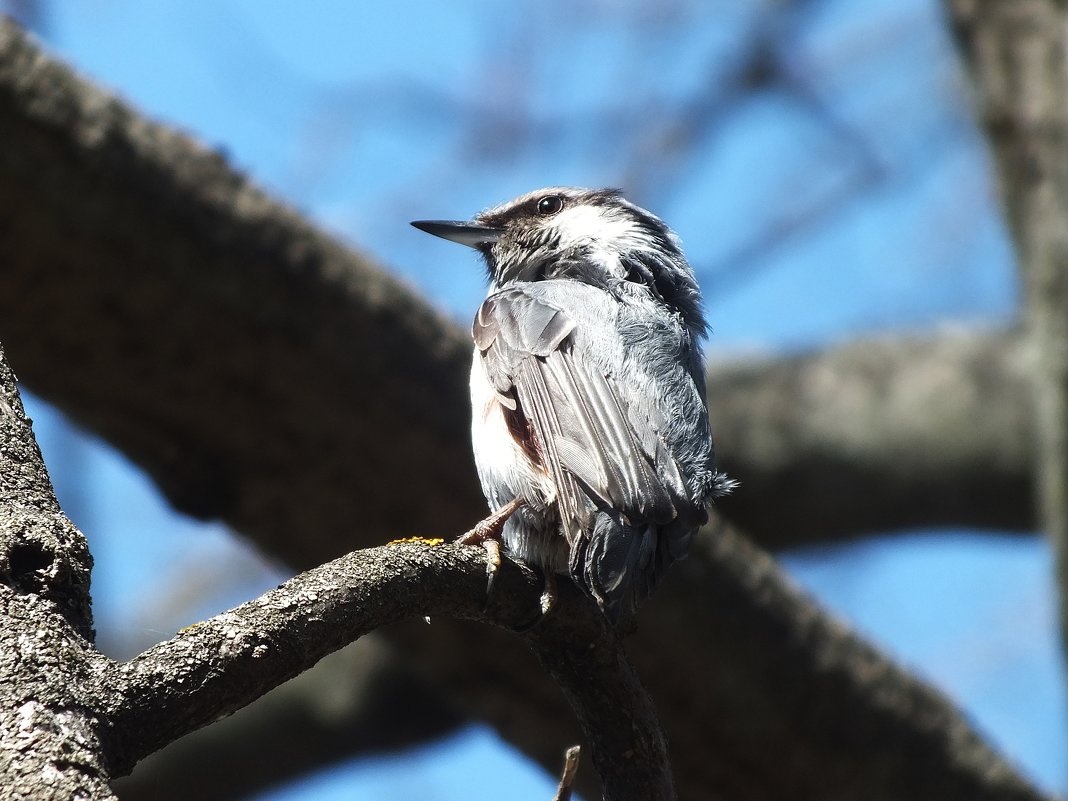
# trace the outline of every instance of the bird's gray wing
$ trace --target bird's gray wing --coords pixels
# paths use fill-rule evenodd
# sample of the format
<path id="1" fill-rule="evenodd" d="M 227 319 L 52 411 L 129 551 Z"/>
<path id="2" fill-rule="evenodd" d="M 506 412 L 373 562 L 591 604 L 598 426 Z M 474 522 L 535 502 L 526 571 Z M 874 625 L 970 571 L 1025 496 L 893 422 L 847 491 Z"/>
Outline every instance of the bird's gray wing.
<path id="1" fill-rule="evenodd" d="M 511 398 L 534 429 L 537 450 L 556 485 L 563 528 L 574 554 L 596 508 L 614 510 L 628 523 L 666 523 L 677 517 L 676 503 L 687 494 L 677 466 L 656 431 L 655 422 L 627 407 L 622 391 L 587 352 L 590 345 L 576 346 L 574 317 L 539 295 L 537 283 L 493 293 L 480 307 L 472 331 L 487 376 L 505 403 Z M 605 338 L 614 335 L 610 320 L 599 320 L 594 311 L 584 312 L 583 328 L 603 325 Z"/>

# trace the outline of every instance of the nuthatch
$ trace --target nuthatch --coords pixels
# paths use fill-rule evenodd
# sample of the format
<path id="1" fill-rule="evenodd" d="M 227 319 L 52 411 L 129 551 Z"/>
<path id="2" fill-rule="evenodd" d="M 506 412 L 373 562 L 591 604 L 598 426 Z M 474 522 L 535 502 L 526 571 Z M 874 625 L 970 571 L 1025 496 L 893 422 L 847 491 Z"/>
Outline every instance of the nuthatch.
<path id="1" fill-rule="evenodd" d="M 544 570 L 547 577 L 568 573 L 598 604 L 613 624 L 628 619 L 656 586 L 670 563 L 685 556 L 694 533 L 707 519 L 706 505 L 735 485 L 715 468 L 713 443 L 706 407 L 700 341 L 706 330 L 698 284 L 674 234 L 659 218 L 624 199 L 619 191 L 555 187 L 537 191 L 481 213 L 470 221 L 416 221 L 417 229 L 478 249 L 486 263 L 491 287 L 472 324 L 475 347 L 471 378 L 473 448 L 480 480 L 493 515 L 472 532 L 474 539 L 499 536 L 507 552 Z"/>

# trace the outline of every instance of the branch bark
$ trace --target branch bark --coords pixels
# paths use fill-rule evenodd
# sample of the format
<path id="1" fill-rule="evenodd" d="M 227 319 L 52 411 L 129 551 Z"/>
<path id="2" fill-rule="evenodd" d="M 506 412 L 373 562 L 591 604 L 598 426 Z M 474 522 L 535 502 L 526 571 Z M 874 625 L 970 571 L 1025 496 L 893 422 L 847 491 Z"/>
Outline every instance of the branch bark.
<path id="1" fill-rule="evenodd" d="M 674 799 L 666 748 L 651 702 L 640 686 L 619 642 L 594 605 L 577 590 L 568 586 L 549 615 L 540 616 L 541 578 L 513 562 L 505 561 L 491 597 L 486 601 L 485 553 L 481 548 L 450 545 L 396 544 L 355 552 L 301 574 L 255 600 L 182 631 L 177 637 L 105 672 L 104 681 L 116 688 L 119 696 L 108 714 L 107 760 L 117 776 L 129 771 L 140 759 L 189 732 L 252 702 L 274 687 L 305 670 L 327 654 L 377 628 L 410 617 L 445 616 L 488 622 L 507 630 L 530 630 L 523 638 L 563 686 L 581 722 L 596 767 L 604 780 L 604 799 Z"/>
<path id="2" fill-rule="evenodd" d="M 180 632 L 177 636 L 116 667 L 108 677 L 123 696 L 110 716 L 110 760 L 119 776 L 129 771 L 139 760 L 185 734 L 251 703 L 269 690 L 309 668 L 326 655 L 378 628 L 408 617 L 445 616 L 492 621 L 506 629 L 527 626 L 537 615 L 540 581 L 511 562 L 503 575 L 503 592 L 490 598 L 490 609 L 483 615 L 485 591 L 485 554 L 480 548 L 396 544 L 352 553 L 301 574 L 252 601 Z"/>

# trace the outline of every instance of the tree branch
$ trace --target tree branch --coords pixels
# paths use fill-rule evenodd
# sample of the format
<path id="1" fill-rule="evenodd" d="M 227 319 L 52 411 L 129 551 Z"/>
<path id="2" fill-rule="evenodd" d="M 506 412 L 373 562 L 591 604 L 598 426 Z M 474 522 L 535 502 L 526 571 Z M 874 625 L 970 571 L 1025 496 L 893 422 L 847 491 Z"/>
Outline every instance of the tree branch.
<path id="1" fill-rule="evenodd" d="M 909 527 L 956 526 L 1033 531 L 1036 527 L 1033 498 L 1034 435 L 1030 413 L 1029 365 L 1022 338 L 1017 331 L 958 329 L 934 335 L 860 340 L 808 355 L 714 365 L 708 374 L 708 397 L 720 462 L 728 473 L 741 481 L 742 490 L 718 503 L 721 511 L 767 548 L 784 548 Z"/>
<path id="2" fill-rule="evenodd" d="M 154 125 L 45 57 L 10 23 L 0 28 L 0 214 L 8 254 L 0 280 L 0 335 L 18 354 L 26 384 L 119 448 L 147 471 L 177 508 L 204 518 L 219 518 L 296 568 L 311 567 L 351 548 L 379 543 L 395 534 L 398 508 L 412 533 L 462 530 L 483 512 L 466 431 L 470 338 L 394 279 L 331 240 L 228 169 L 220 158 L 164 127 Z M 952 524 L 1032 529 L 1030 445 L 1026 407 L 1018 402 L 1017 347 L 1012 333 L 989 332 L 969 346 L 951 335 L 853 346 L 795 359 L 713 369 L 709 392 L 721 458 L 750 487 L 723 506 L 732 519 L 771 548 L 848 537 L 897 526 Z M 827 486 L 844 488 L 842 505 L 819 501 Z M 956 423 L 953 438 L 940 433 L 941 422 Z M 410 487 L 418 487 L 422 503 L 410 504 Z M 307 532 L 298 545 L 290 535 L 298 527 Z M 845 380 L 852 390 L 844 396 L 834 390 Z M 300 495 L 300 508 L 281 499 Z"/>
<path id="3" fill-rule="evenodd" d="M 484 616 L 485 556 L 479 547 L 398 545 L 354 553 L 297 577 L 256 600 L 193 627 L 121 666 L 95 653 L 51 603 L 35 593 L 16 594 L 6 583 L 0 590 L 9 603 L 0 636 L 9 641 L 1 687 L 22 695 L 3 699 L 0 708 L 18 710 L 22 724 L 6 715 L 0 751 L 18 750 L 20 729 L 46 740 L 40 753 L 70 752 L 72 731 L 83 753 L 72 781 L 96 778 L 86 797 L 111 797 L 99 782 L 177 737 L 247 703 L 368 629 L 410 615 L 445 613 L 530 630 L 525 638 L 564 687 L 590 742 L 594 763 L 604 774 L 607 798 L 672 798 L 663 740 L 648 700 L 596 607 L 574 587 L 564 584 L 554 611 L 538 621 L 541 580 L 512 562 L 506 562 Z M 701 579 L 678 582 L 657 600 L 671 611 L 642 633 L 637 652 L 647 658 L 687 642 L 686 655 L 672 675 L 654 676 L 654 692 L 666 701 L 680 721 L 695 717 L 705 731 L 700 764 L 687 764 L 688 783 L 729 789 L 730 796 L 760 798 L 775 785 L 797 797 L 901 797 L 1036 799 L 1040 797 L 980 741 L 952 707 L 822 615 L 784 581 L 771 561 L 725 529 L 701 544 L 685 567 Z M 5 429 L 18 431 L 24 456 L 44 472 L 19 407 L 9 371 L 0 361 L 0 381 L 7 395 Z M 774 744 L 776 736 L 786 738 L 782 748 L 807 757 L 756 783 L 759 750 Z M 851 704 L 839 727 L 819 727 L 798 737 L 796 722 L 824 717 L 844 691 Z M 37 696 L 63 711 L 63 726 L 51 728 L 26 716 L 45 706 Z M 3 488 L 18 486 L 23 459 L 0 461 Z M 25 773 L 11 773 L 25 786 L 36 787 Z M 24 643 L 30 629 L 39 637 L 31 649 Z M 79 710 L 80 729 L 71 728 L 72 709 Z M 708 743 L 715 743 L 716 760 L 707 758 Z M 687 635 L 694 625 L 705 634 L 695 639 Z M 729 731 L 710 724 L 733 720 Z M 697 753 L 683 748 L 687 762 Z M 733 649 L 735 660 L 721 658 Z"/>
<path id="4" fill-rule="evenodd" d="M 745 363 L 714 365 L 709 372 L 709 389 L 718 447 L 727 471 L 743 480 L 742 491 L 718 504 L 725 516 L 756 527 L 761 541 L 785 548 L 828 538 L 857 536 L 860 530 L 886 525 L 963 524 L 1020 528 L 1034 527 L 1028 468 L 1031 462 L 1026 367 L 1021 341 L 1016 332 L 957 330 L 929 338 L 871 340 L 844 345 L 822 353 Z M 560 757 L 550 744 L 572 735 L 560 728 L 565 709 L 529 689 L 539 685 L 506 643 L 479 658 L 477 664 L 442 656 L 457 640 L 433 648 L 419 630 L 397 640 L 402 648 L 437 666 L 430 679 L 445 685 L 453 699 L 491 721 L 512 719 L 496 709 L 510 692 L 530 699 L 526 721 L 501 731 L 550 768 Z M 694 738 L 755 728 L 753 707 L 729 706 L 729 715 L 709 700 L 712 723 L 695 713 L 698 697 L 715 696 L 716 682 L 706 677 L 699 693 L 660 710 L 672 743 L 680 793 L 713 783 L 707 757 Z M 693 651 L 697 628 L 633 651 L 642 673 L 660 704 L 670 697 Z M 756 666 L 776 659 L 773 642 L 748 663 L 724 633 L 702 656 L 717 669 L 694 663 L 689 669 L 718 677 L 737 695 L 739 681 L 766 697 Z M 201 761 L 220 747 L 211 737 L 199 751 L 190 740 L 163 779 L 133 776 L 152 798 L 166 786 L 176 799 L 209 793 L 183 765 Z M 691 563 L 673 570 L 667 584 L 691 583 L 707 605 L 722 605 L 715 563 L 695 572 Z M 692 609 L 684 605 L 665 607 L 659 598 L 642 613 L 641 632 L 675 627 L 668 618 L 691 619 Z M 289 711 L 277 723 L 250 726 L 252 736 L 271 754 L 270 731 L 289 730 Z M 308 760 L 270 760 L 294 775 L 322 763 L 322 756 L 310 755 Z M 514 689 L 495 692 L 490 682 L 469 680 L 469 675 L 503 675 L 515 678 Z M 730 747 L 764 753 L 757 733 L 751 740 L 736 736 Z M 848 717 L 865 707 L 854 700 L 826 700 Z M 802 699 L 810 691 L 777 677 L 766 681 L 780 693 L 788 686 Z M 313 719 L 306 724 L 309 737 L 330 737 L 335 721 L 324 729 Z M 828 715 L 828 711 L 785 704 L 804 718 Z M 369 744 L 350 737 L 348 754 L 364 753 Z M 768 728 L 816 725 L 778 721 L 769 711 Z M 760 613 L 745 614 L 742 631 L 757 624 Z M 822 780 L 827 770 L 813 769 L 812 778 Z M 799 610 L 791 628 L 810 613 Z M 822 502 L 832 491 L 835 503 Z M 661 595 L 675 597 L 670 586 Z"/>
<path id="5" fill-rule="evenodd" d="M 112 798 L 86 680 L 99 663 L 91 646 L 92 630 L 88 591 L 91 560 L 83 537 L 63 515 L 58 506 L 3 351 L 0 346 L 0 799 Z"/>
<path id="6" fill-rule="evenodd" d="M 992 750 L 941 692 L 911 675 L 818 606 L 786 577 L 775 561 L 726 525 L 718 525 L 713 536 L 697 537 L 688 559 L 679 563 L 659 590 L 629 650 L 656 704 L 668 738 L 680 797 L 702 797 L 700 788 L 714 788 L 717 796 L 739 801 L 784 798 L 812 801 L 954 799 L 1001 801 L 1038 798 L 1040 794 L 1003 758 Z M 665 671 L 656 654 L 672 653 L 672 668 Z"/>
<path id="7" fill-rule="evenodd" d="M 117 772 L 127 772 L 137 761 L 181 736 L 252 702 L 274 687 L 308 669 L 322 657 L 377 628 L 407 617 L 436 615 L 482 619 L 480 598 L 485 592 L 485 552 L 477 548 L 397 544 L 353 553 L 301 574 L 255 600 L 182 631 L 179 635 L 116 667 L 115 684 L 122 690 L 122 702 L 111 721 L 115 735 L 114 758 Z M 540 587 L 537 579 L 510 564 L 501 577 L 507 590 L 494 597 L 492 619 L 502 625 L 528 623 L 536 612 Z"/>
<path id="8" fill-rule="evenodd" d="M 948 4 L 952 26 L 977 88 L 978 109 L 997 163 L 1004 206 L 1018 254 L 1018 266 L 1025 292 L 1027 337 L 1032 359 L 1030 404 L 1035 413 L 1035 461 L 1042 525 L 1053 544 L 1058 576 L 1062 641 L 1068 643 L 1068 343 L 1068 162 L 1068 10 L 1062 0 L 1020 0 L 1007 4 L 981 0 L 951 0 Z"/>
<path id="9" fill-rule="evenodd" d="M 184 801 L 193 797 L 201 801 L 223 801 L 248 796 L 353 756 L 378 754 L 401 750 L 415 742 L 442 737 L 463 724 L 466 716 L 447 702 L 445 694 L 431 686 L 402 662 L 382 638 L 371 636 L 324 659 L 314 667 L 231 716 L 187 736 L 138 764 L 131 775 L 112 784 L 123 801 Z M 190 765 L 226 765 L 225 771 L 189 770 Z"/>
<path id="10" fill-rule="evenodd" d="M 189 732 L 252 702 L 269 690 L 315 664 L 323 656 L 377 628 L 407 617 L 439 615 L 489 622 L 508 630 L 530 629 L 525 639 L 565 688 L 584 725 L 593 760 L 606 782 L 605 799 L 673 799 L 666 749 L 650 700 L 641 689 L 618 641 L 594 605 L 574 588 L 567 588 L 550 614 L 540 618 L 541 578 L 506 559 L 485 612 L 485 551 L 476 547 L 397 544 L 352 553 L 300 575 L 255 600 L 192 627 L 126 663 L 114 666 L 104 679 L 117 689 L 120 701 L 108 717 L 108 756 L 115 773 L 126 773 L 138 760 Z"/>
<path id="11" fill-rule="evenodd" d="M 300 529 L 306 551 L 287 554 L 295 568 L 311 567 L 361 544 L 380 544 L 395 534 L 398 509 L 412 532 L 463 530 L 483 508 L 462 419 L 466 410 L 470 339 L 397 280 L 323 234 L 229 169 L 220 157 L 175 132 L 137 117 L 131 109 L 48 58 L 10 21 L 0 23 L 0 205 L 5 260 L 0 279 L 0 334 L 33 389 L 109 440 L 150 474 L 175 507 L 196 517 L 224 519 L 278 554 Z M 412 504 L 411 487 L 427 488 L 433 499 Z M 338 493 L 341 484 L 362 491 Z"/>

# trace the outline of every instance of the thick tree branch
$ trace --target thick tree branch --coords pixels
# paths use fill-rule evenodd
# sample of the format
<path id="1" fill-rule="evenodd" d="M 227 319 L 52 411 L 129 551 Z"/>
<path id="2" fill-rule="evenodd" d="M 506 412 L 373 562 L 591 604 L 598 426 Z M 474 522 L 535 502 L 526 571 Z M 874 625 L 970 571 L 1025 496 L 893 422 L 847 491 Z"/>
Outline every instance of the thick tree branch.
<path id="1" fill-rule="evenodd" d="M 1006 214 L 1014 238 L 1025 297 L 1027 334 L 1032 360 L 1033 407 L 1036 413 L 1035 450 L 1042 524 L 1055 548 L 1060 596 L 1062 639 L 1068 643 L 1068 225 L 1068 9 L 1061 0 L 1021 0 L 1003 4 L 990 0 L 952 0 L 948 3 L 954 30 L 975 82 L 980 115 L 995 155 Z"/>
<path id="2" fill-rule="evenodd" d="M 6 269 L 0 275 L 0 335 L 18 354 L 27 385 L 112 442 L 149 472 L 178 509 L 225 521 L 295 567 L 310 567 L 357 545 L 372 545 L 394 535 L 397 508 L 413 532 L 462 530 L 483 510 L 466 435 L 469 338 L 394 280 L 329 239 L 231 172 L 218 157 L 163 127 L 151 124 L 46 58 L 9 24 L 0 30 L 0 203 Z M 723 462 L 752 488 L 723 507 L 735 521 L 776 547 L 897 526 L 951 523 L 1030 528 L 1030 463 L 1020 455 L 1028 418 L 1017 398 L 1016 346 L 994 333 L 956 351 L 953 337 L 857 346 L 801 359 L 713 371 L 710 395 Z M 847 498 L 831 520 L 813 485 L 844 488 Z M 941 421 L 962 421 L 951 439 L 938 433 Z M 854 391 L 838 396 L 839 368 Z M 779 502 L 746 505 L 746 498 L 767 498 L 771 489 Z M 304 501 L 299 510 L 281 500 L 296 492 Z M 925 400 L 938 403 L 938 417 L 922 413 Z M 848 498 L 882 498 L 887 504 L 849 503 Z M 422 503 L 410 504 L 409 487 L 419 487 Z M 300 526 L 308 531 L 296 547 L 291 531 Z M 746 403 L 750 392 L 764 386 L 755 404 Z M 360 520 L 359 532 L 338 522 Z"/>
<path id="3" fill-rule="evenodd" d="M 697 540 L 688 559 L 678 564 L 652 601 L 654 614 L 643 621 L 629 650 L 656 704 L 669 741 L 681 797 L 702 797 L 701 788 L 715 788 L 715 796 L 739 801 L 784 798 L 815 801 L 953 799 L 1032 799 L 1039 795 L 1002 757 L 994 753 L 942 693 L 910 675 L 815 604 L 792 584 L 774 561 L 726 525 Z M 655 670 L 655 653 L 672 653 L 672 670 Z M 699 736 L 699 748 L 682 741 Z"/>
<path id="4" fill-rule="evenodd" d="M 530 629 L 525 638 L 564 687 L 583 725 L 594 763 L 605 778 L 605 799 L 673 799 L 666 749 L 651 702 L 638 683 L 618 641 L 594 605 L 573 588 L 567 587 L 549 616 L 539 616 L 540 578 L 506 559 L 485 610 L 485 552 L 476 547 L 399 544 L 356 552 L 301 574 L 255 600 L 192 627 L 126 663 L 114 666 L 103 679 L 115 687 L 120 699 L 108 718 L 107 754 L 115 773 L 127 772 L 140 759 L 181 736 L 255 700 L 269 690 L 315 664 L 323 656 L 377 628 L 405 618 L 440 615 L 489 622 L 506 629 Z"/>
<path id="5" fill-rule="evenodd" d="M 1028 471 L 1033 443 L 1029 431 L 1026 367 L 1020 338 L 1013 332 L 957 330 L 933 338 L 889 339 L 848 344 L 817 354 L 746 363 L 713 365 L 708 374 L 718 445 L 728 472 L 741 478 L 744 489 L 719 505 L 725 515 L 756 527 L 761 541 L 785 547 L 828 537 L 856 536 L 860 531 L 882 525 L 967 524 L 1021 529 L 1034 526 Z M 694 713 L 691 701 L 661 710 L 675 748 L 674 758 L 680 783 L 687 779 L 688 770 L 709 767 L 701 748 L 687 748 L 698 732 L 731 731 L 754 717 L 741 706 L 710 724 Z M 202 761 L 221 747 L 208 735 L 200 752 L 191 740 L 157 778 L 135 774 L 133 779 L 151 798 L 170 791 L 176 799 L 212 792 L 181 765 Z M 662 676 L 667 690 L 682 672 L 679 661 L 692 652 L 693 631 L 686 637 L 649 646 L 652 656 L 635 655 L 648 684 Z M 493 721 L 497 717 L 485 700 L 496 698 L 486 682 L 469 682 L 465 675 L 507 671 L 521 683 L 522 669 L 509 662 L 504 649 L 497 666 L 477 669 L 461 662 L 436 674 L 483 698 L 465 701 Z M 757 677 L 725 636 L 704 656 L 722 670 L 728 686 L 736 687 L 739 680 L 727 674 L 738 669 L 750 683 Z M 510 735 L 523 744 L 549 739 L 553 718 L 567 712 L 535 701 L 535 720 L 545 721 L 537 736 L 525 737 L 529 721 Z M 659 600 L 642 614 L 642 631 L 660 629 L 669 616 L 690 617 L 687 607 L 664 609 Z M 685 567 L 668 582 L 691 581 L 714 598 L 715 579 Z M 271 759 L 271 764 L 296 774 L 322 763 L 322 756 L 310 753 L 307 759 Z M 284 706 L 278 723 L 249 726 L 261 732 L 288 731 L 289 710 Z M 328 737 L 336 724 L 332 719 L 324 728 L 313 718 L 306 723 L 309 737 Z M 554 749 L 536 752 L 548 769 L 560 759 Z M 353 755 L 370 747 L 364 741 L 349 738 Z M 271 736 L 251 735 L 271 754 Z M 751 741 L 740 738 L 732 747 L 743 743 L 759 752 L 758 736 Z M 802 685 L 786 685 L 803 698 L 807 691 Z M 420 649 L 420 631 L 406 647 Z M 713 681 L 705 680 L 701 693 L 712 694 Z M 278 742 L 279 754 L 291 755 L 284 742 Z M 771 497 L 776 503 L 759 503 L 755 499 Z M 765 653 L 754 664 L 773 659 Z M 831 492 L 835 503 L 822 502 Z M 851 700 L 843 708 L 859 709 Z"/>
<path id="6" fill-rule="evenodd" d="M 196 516 L 225 519 L 267 548 L 280 548 L 299 529 L 306 551 L 291 564 L 307 568 L 361 544 L 379 544 L 395 534 L 398 509 L 413 532 L 462 530 L 483 507 L 462 425 L 470 340 L 401 283 L 318 231 L 227 168 L 220 157 L 179 134 L 136 117 L 132 110 L 46 57 L 10 22 L 0 23 L 0 212 L 4 265 L 0 280 L 0 339 L 14 352 L 28 385 L 116 445 L 149 472 L 176 507 Z M 433 497 L 411 504 L 411 487 L 427 488 Z"/>
<path id="7" fill-rule="evenodd" d="M 683 581 L 657 601 L 675 609 L 661 619 L 675 625 L 646 628 L 638 652 L 649 656 L 687 641 L 687 660 L 675 666 L 678 674 L 654 677 L 653 689 L 673 707 L 672 697 L 685 699 L 676 720 L 694 717 L 706 726 L 702 751 L 712 742 L 721 758 L 689 765 L 690 781 L 728 791 L 731 796 L 759 798 L 778 782 L 795 797 L 848 798 L 863 790 L 871 798 L 911 797 L 1029 799 L 1040 797 L 987 749 L 949 705 L 827 619 L 787 585 L 771 561 L 725 529 L 703 543 L 685 567 L 700 574 L 700 581 Z M 27 624 L 38 630 L 41 615 L 60 626 L 59 636 L 39 642 L 33 674 L 62 709 L 82 708 L 86 731 L 77 740 L 97 764 L 120 773 L 163 744 L 248 702 L 368 629 L 406 616 L 442 613 L 481 620 L 486 577 L 482 549 L 454 546 L 393 545 L 352 554 L 301 575 L 256 600 L 189 629 L 122 666 L 95 654 L 59 614 L 46 607 L 21 616 L 10 607 L 2 631 L 20 642 Z M 672 798 L 661 733 L 649 702 L 596 608 L 574 588 L 565 585 L 553 613 L 536 623 L 541 584 L 539 578 L 507 562 L 488 610 L 491 621 L 509 628 L 530 628 L 526 637 L 550 671 L 561 680 L 590 741 L 594 762 L 606 777 L 606 798 Z M 753 781 L 753 737 L 767 748 L 776 731 L 809 718 L 820 719 L 843 691 L 851 698 L 852 720 L 802 733 L 788 732 L 785 748 L 808 754 L 801 771 L 781 770 L 771 784 Z M 25 678 L 25 645 L 18 661 L 9 667 L 3 686 L 45 691 Z M 751 721 L 751 729 L 736 728 L 719 742 L 712 716 Z M 22 476 L 21 464 L 39 455 L 23 450 L 27 457 L 4 463 L 4 475 Z M 937 754 L 939 781 L 931 786 L 930 767 L 914 753 Z M 18 410 L 5 420 L 27 433 L 27 424 Z M 13 749 L 17 734 L 9 722 L 2 748 Z M 70 726 L 51 735 L 66 752 Z M 54 641 L 66 644 L 59 656 L 48 656 Z M 679 683 L 679 676 L 702 680 L 696 688 Z M 822 767 L 818 776 L 806 769 L 809 759 Z M 731 648 L 740 660 L 716 659 Z M 97 786 L 88 797 L 109 797 Z M 8 373 L 9 396 L 18 402 Z M 46 604 L 30 594 L 27 604 Z M 704 636 L 688 636 L 694 625 Z M 109 776 L 102 766 L 92 775 Z"/>
<path id="8" fill-rule="evenodd" d="M 111 798 L 104 757 L 97 731 L 90 694 L 85 691 L 86 682 L 99 662 L 86 638 L 92 635 L 88 588 L 91 562 L 84 538 L 60 512 L 3 352 L 0 347 L 0 799 Z"/>
<path id="9" fill-rule="evenodd" d="M 720 502 L 720 510 L 766 547 L 783 548 L 889 530 L 939 525 L 1031 531 L 1035 529 L 1032 470 L 1035 439 L 1031 424 L 1028 364 L 1022 339 L 1014 330 L 947 330 L 937 335 L 860 340 L 814 354 L 712 366 L 708 378 L 708 395 L 720 460 L 726 471 L 742 481 L 742 490 Z"/>

